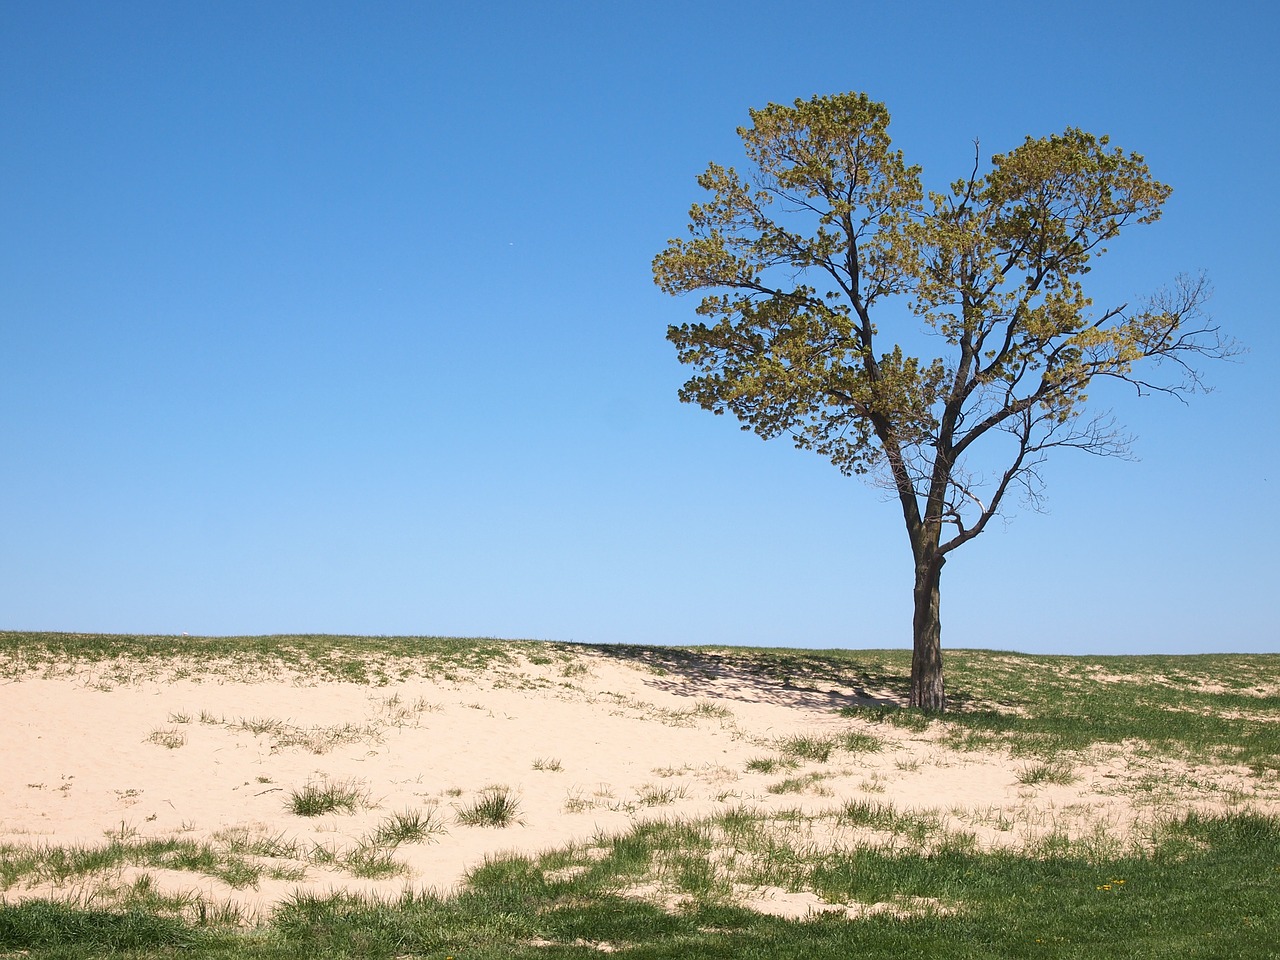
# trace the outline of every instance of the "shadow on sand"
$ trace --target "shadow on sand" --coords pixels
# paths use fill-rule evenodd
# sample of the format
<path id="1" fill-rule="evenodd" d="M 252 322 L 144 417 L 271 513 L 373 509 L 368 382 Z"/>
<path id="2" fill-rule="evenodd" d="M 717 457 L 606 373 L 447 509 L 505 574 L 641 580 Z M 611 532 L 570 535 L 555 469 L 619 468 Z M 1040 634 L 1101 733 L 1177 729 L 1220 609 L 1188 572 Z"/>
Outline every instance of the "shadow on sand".
<path id="1" fill-rule="evenodd" d="M 845 658 L 798 652 L 656 647 L 631 645 L 577 644 L 573 648 L 644 667 L 650 674 L 646 684 L 676 695 L 694 698 L 710 696 L 808 709 L 835 711 L 845 707 L 901 707 L 907 703 L 910 681 L 909 675 L 895 672 L 875 672 Z"/>

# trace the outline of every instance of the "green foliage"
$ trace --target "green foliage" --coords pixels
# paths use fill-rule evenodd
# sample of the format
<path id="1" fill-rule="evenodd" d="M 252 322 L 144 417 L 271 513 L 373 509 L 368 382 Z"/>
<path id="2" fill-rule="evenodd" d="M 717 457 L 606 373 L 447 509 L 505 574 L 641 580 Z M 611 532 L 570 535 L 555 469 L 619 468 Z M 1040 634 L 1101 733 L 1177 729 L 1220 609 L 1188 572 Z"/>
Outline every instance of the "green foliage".
<path id="1" fill-rule="evenodd" d="M 1088 390 L 1097 378 L 1126 381 L 1142 392 L 1186 393 L 1200 386 L 1193 359 L 1226 357 L 1237 350 L 1201 312 L 1210 290 L 1204 278 L 1181 278 L 1138 308 L 1095 309 L 1082 279 L 1123 228 L 1156 221 L 1171 189 L 1153 178 L 1142 156 L 1112 147 L 1107 139 L 1072 127 L 995 155 L 943 191 L 925 191 L 920 170 L 891 147 L 888 110 L 865 95 L 849 93 L 750 110 L 752 125 L 738 130 L 751 169 L 747 175 L 713 162 L 697 181 L 710 198 L 691 207 L 687 238 L 673 238 L 653 261 L 654 282 L 669 295 L 701 293 L 697 321 L 667 328 L 680 361 L 696 370 L 679 391 L 681 400 L 736 419 L 766 440 L 782 436 L 829 459 L 846 475 L 874 473 L 897 496 L 916 563 L 916 678 L 911 703 L 938 711 L 944 708 L 937 609 L 938 573 L 947 554 L 980 534 L 1014 490 L 1033 500 L 1041 493 L 1039 467 L 1052 450 L 1066 446 L 1098 454 L 1125 454 L 1129 440 L 1106 416 L 1087 413 Z M 941 343 L 946 347 L 937 357 L 912 352 Z M 905 330 L 902 319 L 913 314 L 918 328 Z"/>
<path id="2" fill-rule="evenodd" d="M 697 181 L 711 198 L 691 208 L 688 239 L 673 239 L 653 262 L 655 282 L 671 295 L 710 290 L 696 310 L 705 320 L 668 329 L 682 361 L 702 371 L 687 382 L 680 397 L 718 413 L 730 412 L 765 438 L 785 434 L 854 474 L 888 463 L 911 495 L 925 497 L 933 472 L 954 488 L 958 459 L 977 438 L 998 427 L 1021 437 L 1024 456 L 1064 442 L 1058 427 L 1075 420 L 1090 381 L 1097 376 L 1131 378 L 1135 362 L 1222 349 L 1212 329 L 1190 326 L 1207 291 L 1194 281 L 1142 311 L 1094 314 L 1080 279 L 1124 226 L 1155 221 L 1170 189 L 1152 178 L 1142 157 L 1110 146 L 1108 139 L 1072 128 L 995 155 L 985 176 L 976 169 L 945 192 L 924 192 L 919 169 L 891 147 L 888 111 L 864 94 L 844 94 L 751 110 L 752 126 L 738 131 L 752 169 L 749 178 L 713 162 Z M 881 349 L 872 314 L 897 297 L 954 349 L 934 359 L 909 356 L 900 342 Z M 957 517 L 935 511 L 934 517 L 965 529 Z"/>

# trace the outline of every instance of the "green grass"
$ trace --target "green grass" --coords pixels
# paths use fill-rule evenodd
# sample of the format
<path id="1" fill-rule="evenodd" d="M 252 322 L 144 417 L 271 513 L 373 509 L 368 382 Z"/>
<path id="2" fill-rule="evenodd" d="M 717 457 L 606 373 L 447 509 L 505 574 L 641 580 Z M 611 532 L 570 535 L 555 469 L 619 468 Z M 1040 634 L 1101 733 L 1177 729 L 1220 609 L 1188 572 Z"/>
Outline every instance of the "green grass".
<path id="1" fill-rule="evenodd" d="M 829 736 L 794 736 L 780 740 L 776 747 L 783 756 L 799 760 L 808 760 L 818 762 L 826 762 L 837 745 L 836 738 Z"/>
<path id="2" fill-rule="evenodd" d="M 857 731 L 847 731 L 840 736 L 838 740 L 840 747 L 847 752 L 858 753 L 868 753 L 879 752 L 883 746 L 883 740 L 873 735 Z"/>
<path id="3" fill-rule="evenodd" d="M 105 682 L 122 681 L 141 672 L 163 668 L 189 670 L 189 663 L 199 664 L 199 670 L 235 674 L 264 670 L 296 670 L 318 678 L 368 684 L 416 676 L 432 676 L 485 669 L 512 663 L 514 655 L 542 651 L 565 657 L 549 645 L 531 642 L 433 637 L 365 637 L 341 635 L 289 635 L 226 637 L 79 634 L 0 631 L 0 675 L 26 669 L 57 670 L 73 665 L 108 664 Z"/>
<path id="4" fill-rule="evenodd" d="M 270 855 L 233 843 L 217 844 L 170 838 L 146 840 L 119 838 L 98 845 L 34 846 L 0 845 L 0 892 L 20 882 L 31 883 L 47 882 L 62 886 L 125 866 L 137 866 L 190 872 L 217 878 L 233 887 L 242 888 L 256 884 L 266 869 L 253 858 Z"/>
<path id="5" fill-rule="evenodd" d="M 428 842 L 449 831 L 433 809 L 411 809 L 393 814 L 381 822 L 368 838 L 366 843 L 375 847 L 393 847 L 407 843 L 421 843 Z"/>
<path id="6" fill-rule="evenodd" d="M 862 826 L 891 831 L 897 819 L 897 813 L 891 804 L 886 804 L 865 800 L 855 800 L 847 802 L 839 815 L 840 822 L 853 826 Z"/>
<path id="7" fill-rule="evenodd" d="M 688 792 L 682 787 L 672 787 L 649 784 L 641 788 L 637 797 L 637 803 L 641 806 L 647 807 L 660 806 L 671 804 L 677 800 L 686 798 Z"/>
<path id="8" fill-rule="evenodd" d="M 1121 657 L 1054 657 L 953 650 L 946 657 L 952 707 L 940 718 L 893 706 L 873 708 L 852 705 L 841 710 L 843 715 L 914 731 L 944 730 L 949 744 L 965 750 L 1005 746 L 1017 754 L 1051 761 L 1064 751 L 1081 751 L 1097 745 L 1142 744 L 1153 756 L 1179 755 L 1193 761 L 1242 764 L 1258 774 L 1280 770 L 1280 696 L 1275 692 L 1280 670 L 1280 655 L 1232 655 Z M 899 658 L 884 654 L 884 666 Z M 1096 674 L 1109 677 L 1105 683 L 1093 678 Z"/>
<path id="9" fill-rule="evenodd" d="M 307 783 L 299 790 L 291 790 L 288 802 L 289 809 L 296 815 L 304 817 L 314 817 L 336 812 L 355 813 L 369 802 L 365 791 L 353 783 L 324 781 Z"/>
<path id="10" fill-rule="evenodd" d="M 575 941 L 606 942 L 643 958 L 816 958 L 985 957 L 1120 958 L 1274 958 L 1280 939 L 1280 904 L 1275 895 L 1280 863 L 1280 821 L 1259 816 L 1189 817 L 1170 825 L 1154 849 L 1098 862 L 1069 849 L 1039 860 L 1010 853 L 976 853 L 958 844 L 926 855 L 865 848 L 807 856 L 775 841 L 753 879 L 813 890 L 830 902 L 936 902 L 949 911 L 847 920 L 837 915 L 795 923 L 734 907 L 707 855 L 725 831 L 761 851 L 762 824 L 750 814 L 740 811 L 697 824 L 651 823 L 603 841 L 603 856 L 571 848 L 536 857 L 492 859 L 471 872 L 462 891 L 450 897 L 415 891 L 384 901 L 345 894 L 296 896 L 280 907 L 265 927 L 245 932 L 135 910 L 103 911 L 38 901 L 0 906 L 0 950 L 42 960 L 100 955 L 209 957 L 226 960 L 422 956 L 496 960 L 500 958 L 589 957 L 599 953 Z M 689 905 L 671 912 L 624 894 L 629 885 L 656 875 Z"/>
<path id="11" fill-rule="evenodd" d="M 1063 785 L 1073 783 L 1077 778 L 1068 765 L 1060 763 L 1048 763 L 1043 762 L 1026 765 L 1018 773 L 1017 778 L 1020 783 L 1031 785 L 1046 783 Z"/>
<path id="12" fill-rule="evenodd" d="M 496 786 L 485 789 L 476 800 L 459 808 L 456 814 L 456 819 L 459 824 L 476 827 L 507 827 L 521 822 L 520 817 L 520 805 L 518 799 L 512 796 L 510 790 L 504 787 Z"/>
<path id="13" fill-rule="evenodd" d="M 790 757 L 776 758 L 768 757 L 750 759 L 745 766 L 748 771 L 770 774 L 783 769 L 792 769 L 798 766 L 798 761 Z"/>

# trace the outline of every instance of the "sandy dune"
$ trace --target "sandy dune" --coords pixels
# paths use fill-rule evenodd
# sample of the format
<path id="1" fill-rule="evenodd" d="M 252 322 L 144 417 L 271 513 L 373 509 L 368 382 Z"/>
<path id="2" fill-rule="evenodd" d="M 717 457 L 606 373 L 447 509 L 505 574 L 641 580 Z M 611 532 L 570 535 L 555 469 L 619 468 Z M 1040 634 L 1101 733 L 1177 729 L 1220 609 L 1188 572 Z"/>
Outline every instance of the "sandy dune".
<path id="1" fill-rule="evenodd" d="M 1001 753 L 957 752 L 930 735 L 839 717 L 836 706 L 878 696 L 877 691 L 791 688 L 740 671 L 693 678 L 584 652 L 577 660 L 523 661 L 447 680 L 414 676 L 372 687 L 281 673 L 244 676 L 191 664 L 142 669 L 124 678 L 108 665 L 12 678 L 0 684 L 0 708 L 7 720 L 0 784 L 0 846 L 103 845 L 110 839 L 185 838 L 220 847 L 270 838 L 294 851 L 251 885 L 236 887 L 198 872 L 128 867 L 112 875 L 121 884 L 147 872 L 160 889 L 193 892 L 211 902 L 233 902 L 253 917 L 298 890 L 345 889 L 391 895 L 407 887 L 449 889 L 486 857 L 508 851 L 536 852 L 621 830 L 644 818 L 698 816 L 728 809 L 829 811 L 857 798 L 939 813 L 952 827 L 973 832 L 983 846 L 1026 844 L 1054 830 L 1115 840 L 1152 815 L 1124 789 L 1155 762 L 1116 748 L 1076 764 L 1074 784 L 1028 786 L 1017 779 L 1026 762 Z M 326 848 L 336 855 L 361 847 L 387 817 L 402 811 L 429 812 L 446 830 L 428 842 L 399 845 L 391 853 L 407 869 L 402 876 L 372 881 L 298 852 Z M 779 738 L 841 733 L 870 733 L 884 742 L 879 752 L 836 751 L 828 761 L 770 773 L 748 771 L 749 760 L 776 756 Z M 308 818 L 292 812 L 290 798 L 311 783 L 351 786 L 367 800 L 361 809 Z M 518 802 L 521 823 L 504 828 L 462 826 L 456 814 L 493 786 L 505 786 Z M 87 879 L 79 887 L 18 881 L 3 896 L 82 896 L 91 893 Z M 814 909 L 811 895 L 767 891 L 758 906 L 780 912 Z M 1184 805 L 1220 806 L 1221 786 L 1246 783 L 1242 772 L 1217 769 L 1214 792 L 1181 798 Z M 810 825 L 811 842 L 827 844 L 857 840 L 829 819 Z M 798 791 L 769 792 L 786 777 L 803 778 L 814 776 Z"/>

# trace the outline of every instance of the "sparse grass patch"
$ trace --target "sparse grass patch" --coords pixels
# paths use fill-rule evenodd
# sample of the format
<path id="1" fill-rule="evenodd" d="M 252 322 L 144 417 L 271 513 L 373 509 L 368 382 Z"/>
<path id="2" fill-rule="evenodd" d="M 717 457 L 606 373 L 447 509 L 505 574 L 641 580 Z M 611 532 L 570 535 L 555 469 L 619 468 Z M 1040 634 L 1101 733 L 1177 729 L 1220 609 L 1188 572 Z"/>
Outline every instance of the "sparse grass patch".
<path id="1" fill-rule="evenodd" d="M 594 809 L 599 805 L 595 801 L 577 794 L 570 794 L 565 800 L 562 806 L 563 812 L 570 814 L 582 813 Z"/>
<path id="2" fill-rule="evenodd" d="M 705 700 L 699 700 L 690 712 L 693 716 L 720 719 L 731 719 L 733 715 L 732 711 L 726 706 Z"/>
<path id="3" fill-rule="evenodd" d="M 824 762 L 828 761 L 837 744 L 837 739 L 832 736 L 805 736 L 801 735 L 786 738 L 779 741 L 777 745 L 778 750 L 785 756 L 797 759 Z"/>
<path id="4" fill-rule="evenodd" d="M 975 850 L 970 834 L 943 837 L 927 850 L 869 847 L 816 852 L 772 829 L 767 817 L 739 808 L 700 822 L 650 822 L 593 842 L 595 856 L 580 848 L 490 859 L 469 873 L 463 889 L 451 896 L 411 891 L 391 900 L 351 894 L 297 894 L 279 907 L 265 928 L 243 933 L 163 915 L 161 911 L 193 908 L 164 900 L 144 883 L 131 885 L 115 899 L 134 906 L 94 910 L 42 901 L 0 905 L 0 952 L 57 960 L 119 953 L 137 957 L 181 954 L 190 960 L 300 960 L 305 957 L 465 956 L 495 959 L 539 954 L 528 943 L 547 942 L 546 956 L 594 956 L 585 943 L 627 944 L 634 954 L 655 957 L 808 957 L 825 960 L 854 956 L 876 960 L 921 956 L 952 960 L 975 956 L 1129 958 L 1231 957 L 1235 960 L 1269 960 L 1280 937 L 1280 905 L 1275 896 L 1275 864 L 1280 862 L 1280 820 L 1249 815 L 1191 817 L 1169 824 L 1150 851 L 1091 859 L 1070 843 L 1055 841 L 1037 857 Z M 786 921 L 736 907 L 735 883 L 811 892 L 830 904 L 921 904 L 900 917 L 889 914 Z M 364 848 L 331 860 L 366 861 L 373 876 L 397 869 L 382 850 Z M 885 814 L 871 808 L 851 814 L 870 825 Z M 727 860 L 722 847 L 729 839 L 747 855 Z M 667 910 L 658 901 L 674 895 L 681 907 Z M 948 916 L 928 908 L 959 908 Z"/>
<path id="5" fill-rule="evenodd" d="M 883 746 L 883 740 L 873 735 L 857 731 L 847 731 L 839 736 L 839 746 L 845 751 L 855 753 L 868 753 L 879 752 Z"/>
<path id="6" fill-rule="evenodd" d="M 520 804 L 507 787 L 494 786 L 484 789 L 475 801 L 458 809 L 456 815 L 457 822 L 466 826 L 506 827 L 523 822 L 520 818 Z"/>
<path id="7" fill-rule="evenodd" d="M 7 845 L 0 848 L 0 889 L 7 888 L 20 881 L 28 883 L 48 882 L 60 886 L 72 883 L 83 884 L 95 876 L 115 871 L 125 865 L 191 872 L 217 878 L 234 887 L 241 888 L 255 884 L 262 873 L 262 866 L 251 859 L 256 853 L 230 844 L 206 843 L 170 838 L 141 840 L 128 831 L 112 832 L 107 843 L 96 846 L 76 845 L 25 847 Z"/>
<path id="8" fill-rule="evenodd" d="M 395 813 L 381 822 L 367 840 L 368 845 L 378 847 L 393 847 L 406 843 L 420 843 L 429 841 L 448 832 L 443 822 L 437 815 L 434 809 L 410 809 Z"/>
<path id="9" fill-rule="evenodd" d="M 768 786 L 767 791 L 772 794 L 799 793 L 809 790 L 820 793 L 829 793 L 830 791 L 815 786 L 826 778 L 825 774 L 814 772 L 802 776 L 787 778 Z"/>
<path id="10" fill-rule="evenodd" d="M 187 741 L 186 734 L 175 728 L 158 728 L 150 733 L 147 738 L 148 742 L 170 749 L 176 749 L 185 745 Z"/>
<path id="11" fill-rule="evenodd" d="M 929 728 L 932 723 L 939 715 L 910 710 L 895 706 L 882 707 L 846 706 L 839 711 L 841 716 L 862 719 L 877 723 L 887 723 L 897 727 L 916 732 L 921 732 Z"/>
<path id="12" fill-rule="evenodd" d="M 297 842 L 288 838 L 282 833 L 270 835 L 257 834 L 243 828 L 230 828 L 213 833 L 213 839 L 223 845 L 226 852 L 238 856 L 250 856 L 275 859 L 301 859 L 304 855 Z"/>
<path id="13" fill-rule="evenodd" d="M 364 789 L 351 782 L 320 781 L 307 783 L 299 790 L 291 791 L 288 806 L 295 815 L 306 817 L 313 817 L 335 812 L 354 813 L 368 804 L 368 796 Z"/>
<path id="14" fill-rule="evenodd" d="M 421 697 L 407 703 L 397 692 L 389 696 L 372 698 L 371 702 L 378 720 L 390 726 L 400 729 L 410 726 L 419 726 L 419 721 L 422 713 L 432 710 L 434 706 Z"/>
<path id="15" fill-rule="evenodd" d="M 234 731 L 242 731 L 257 735 L 278 733 L 288 727 L 287 723 L 279 719 L 254 717 L 242 717 L 237 721 L 227 724 L 228 728 Z"/>
<path id="16" fill-rule="evenodd" d="M 864 800 L 852 800 L 845 804 L 838 815 L 838 822 L 852 826 L 863 826 L 888 831 L 892 830 L 897 818 L 897 813 L 892 804 L 887 804 Z"/>
<path id="17" fill-rule="evenodd" d="M 395 860 L 391 850 L 380 847 L 363 845 L 353 849 L 340 859 L 339 863 L 344 870 L 353 876 L 364 879 L 387 879 L 391 877 L 406 875 L 409 871 L 407 867 Z"/>
<path id="18" fill-rule="evenodd" d="M 658 806 L 671 804 L 677 800 L 687 797 L 687 790 L 683 787 L 658 786 L 650 784 L 641 788 L 637 797 L 637 802 L 642 806 Z"/>
<path id="19" fill-rule="evenodd" d="M 1027 765 L 1022 768 L 1017 775 L 1018 781 L 1023 784 L 1032 785 L 1044 783 L 1066 785 L 1075 782 L 1078 778 L 1069 765 L 1062 763 L 1051 763 L 1041 762 Z"/>
<path id="20" fill-rule="evenodd" d="M 774 757 L 762 757 L 749 760 L 746 765 L 747 771 L 768 774 L 785 769 L 793 769 L 800 764 L 795 758 L 789 757 L 778 758 Z"/>
<path id="21" fill-rule="evenodd" d="M 555 772 L 559 772 L 563 770 L 560 759 L 555 758 L 536 758 L 532 764 L 533 769 L 538 771 Z"/>
<path id="22" fill-rule="evenodd" d="M 289 671 L 319 680 L 334 680 L 364 684 L 384 684 L 392 679 L 490 669 L 496 671 L 511 667 L 519 654 L 557 649 L 555 645 L 530 642 L 463 638 L 386 636 L 296 635 L 217 637 L 153 635 L 113 635 L 0 631 L 0 669 L 9 674 L 19 671 L 35 671 L 53 674 L 67 665 L 102 667 L 100 683 L 128 682 L 141 675 L 185 676 L 197 672 L 242 677 Z"/>

